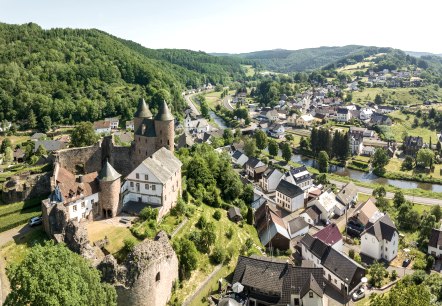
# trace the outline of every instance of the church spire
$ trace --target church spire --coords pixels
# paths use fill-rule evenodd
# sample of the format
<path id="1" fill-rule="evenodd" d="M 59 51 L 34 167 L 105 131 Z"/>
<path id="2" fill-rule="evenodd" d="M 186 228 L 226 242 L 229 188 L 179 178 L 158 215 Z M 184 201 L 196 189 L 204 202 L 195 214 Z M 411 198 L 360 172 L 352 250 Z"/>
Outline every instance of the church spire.
<path id="1" fill-rule="evenodd" d="M 167 103 L 163 99 L 163 101 L 160 105 L 158 113 L 155 117 L 155 120 L 162 121 L 169 121 L 174 120 L 174 118 L 168 107 Z"/>
<path id="2" fill-rule="evenodd" d="M 147 104 L 143 98 L 140 98 L 138 105 L 137 110 L 135 114 L 135 117 L 142 118 L 152 118 L 152 113 L 151 113 Z"/>

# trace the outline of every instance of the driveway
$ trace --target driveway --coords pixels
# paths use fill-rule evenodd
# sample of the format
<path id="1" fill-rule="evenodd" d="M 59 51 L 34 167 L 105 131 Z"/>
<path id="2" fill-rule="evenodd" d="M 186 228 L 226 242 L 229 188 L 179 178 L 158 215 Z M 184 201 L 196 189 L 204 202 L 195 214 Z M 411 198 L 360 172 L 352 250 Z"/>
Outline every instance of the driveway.
<path id="1" fill-rule="evenodd" d="M 15 240 L 19 239 L 26 234 L 36 229 L 41 227 L 41 225 L 39 226 L 31 227 L 27 224 L 23 225 L 21 225 L 17 227 L 4 232 L 0 233 L 0 248 L 9 242 Z"/>

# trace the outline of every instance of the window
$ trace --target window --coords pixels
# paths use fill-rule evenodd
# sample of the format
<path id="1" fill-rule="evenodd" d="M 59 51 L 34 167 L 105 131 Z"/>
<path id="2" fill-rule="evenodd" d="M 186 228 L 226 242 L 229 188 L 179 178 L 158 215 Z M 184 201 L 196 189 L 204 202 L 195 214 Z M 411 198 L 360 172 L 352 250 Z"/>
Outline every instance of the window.
<path id="1" fill-rule="evenodd" d="M 160 281 L 160 273 L 159 271 L 156 275 L 156 276 L 155 280 L 158 281 Z"/>
<path id="2" fill-rule="evenodd" d="M 149 190 L 149 184 L 145 184 L 145 189 L 148 190 Z"/>
<path id="3" fill-rule="evenodd" d="M 77 210 L 77 205 L 73 205 L 73 211 L 76 212 Z"/>
<path id="4" fill-rule="evenodd" d="M 82 213 L 82 217 L 83 219 L 86 218 L 86 213 L 84 213 L 86 212 Z"/>
<path id="5" fill-rule="evenodd" d="M 134 182 L 130 182 L 130 187 L 134 187 Z"/>
<path id="6" fill-rule="evenodd" d="M 138 183 L 136 183 L 136 189 L 138 193 L 140 190 L 140 184 Z"/>
<path id="7" fill-rule="evenodd" d="M 150 179 L 149 178 L 147 174 L 146 173 L 145 178 L 146 181 Z"/>
<path id="8" fill-rule="evenodd" d="M 83 202 L 85 201 L 81 202 L 81 208 L 85 208 L 85 202 Z"/>
<path id="9" fill-rule="evenodd" d="M 136 179 L 139 179 L 139 173 L 136 173 Z"/>
<path id="10" fill-rule="evenodd" d="M 91 205 L 93 205 L 95 201 L 93 200 L 95 199 L 91 199 Z"/>
<path id="11" fill-rule="evenodd" d="M 167 201 L 167 196 L 165 194 L 165 201 Z"/>
<path id="12" fill-rule="evenodd" d="M 313 298 L 313 293 L 311 290 L 309 293 L 309 298 Z"/>
<path id="13" fill-rule="evenodd" d="M 153 184 L 151 188 L 153 192 L 154 191 L 156 190 L 156 186 L 154 185 Z"/>

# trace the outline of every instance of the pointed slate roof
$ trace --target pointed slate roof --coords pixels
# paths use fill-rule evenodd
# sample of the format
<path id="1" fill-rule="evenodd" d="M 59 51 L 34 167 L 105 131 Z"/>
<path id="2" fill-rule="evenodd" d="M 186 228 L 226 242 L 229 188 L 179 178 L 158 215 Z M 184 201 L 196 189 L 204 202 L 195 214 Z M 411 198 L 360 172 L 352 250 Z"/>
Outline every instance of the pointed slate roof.
<path id="1" fill-rule="evenodd" d="M 311 290 L 321 297 L 323 296 L 323 289 L 318 283 L 315 278 L 313 274 L 310 274 L 310 278 L 309 281 L 305 282 L 304 286 L 301 288 L 300 293 L 299 292 L 301 298 L 303 297 Z"/>
<path id="2" fill-rule="evenodd" d="M 395 232 L 397 232 L 396 226 L 395 225 L 389 217 L 387 213 L 385 215 L 372 224 L 371 223 L 367 224 L 366 230 L 361 234 L 361 237 L 364 233 L 368 233 L 376 237 L 378 241 L 387 240 L 387 241 L 391 241 Z"/>
<path id="3" fill-rule="evenodd" d="M 142 97 L 139 101 L 138 105 L 137 110 L 134 116 L 138 118 L 151 118 L 152 116 L 152 114 L 148 106 L 143 98 Z"/>
<path id="4" fill-rule="evenodd" d="M 114 181 L 122 176 L 120 174 L 112 167 L 108 161 L 106 161 L 106 163 L 99 173 L 99 179 L 102 181 Z"/>
<path id="5" fill-rule="evenodd" d="M 158 114 L 155 116 L 155 120 L 164 121 L 169 121 L 174 120 L 174 118 L 168 107 L 167 103 L 163 99 L 163 103 L 161 104 L 160 105 Z"/>

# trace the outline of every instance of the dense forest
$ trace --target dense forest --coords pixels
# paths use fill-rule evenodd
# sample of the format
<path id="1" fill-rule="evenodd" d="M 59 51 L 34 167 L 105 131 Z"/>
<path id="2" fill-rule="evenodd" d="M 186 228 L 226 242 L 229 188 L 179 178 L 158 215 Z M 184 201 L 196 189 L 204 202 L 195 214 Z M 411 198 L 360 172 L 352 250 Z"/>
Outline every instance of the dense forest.
<path id="1" fill-rule="evenodd" d="M 173 112 L 179 116 L 186 106 L 181 93 L 187 87 L 196 87 L 208 82 L 224 84 L 243 75 L 239 61 L 214 57 L 213 61 L 209 60 L 210 56 L 202 53 L 183 50 L 149 50 L 133 43 L 121 40 L 98 30 L 58 29 L 44 30 L 34 23 L 22 25 L 0 24 L 0 119 L 19 121 L 35 116 L 38 122 L 67 123 L 98 120 L 108 116 L 120 115 L 124 119 L 130 119 L 134 113 L 138 98 L 143 96 L 149 103 L 155 113 L 158 103 L 164 99 L 169 102 Z M 191 64 L 201 62 L 200 67 Z"/>

